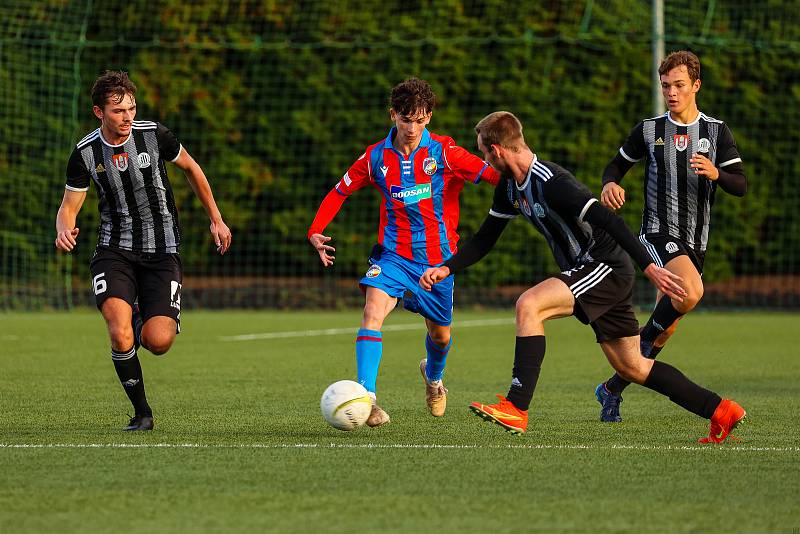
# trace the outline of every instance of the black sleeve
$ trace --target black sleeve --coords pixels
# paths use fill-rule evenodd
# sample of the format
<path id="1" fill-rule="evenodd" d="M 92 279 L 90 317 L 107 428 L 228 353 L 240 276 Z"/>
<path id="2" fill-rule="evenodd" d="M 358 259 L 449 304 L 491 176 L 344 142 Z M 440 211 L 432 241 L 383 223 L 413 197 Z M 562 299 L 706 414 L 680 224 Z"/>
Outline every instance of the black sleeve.
<path id="1" fill-rule="evenodd" d="M 507 225 L 510 219 L 489 214 L 477 232 L 463 247 L 459 247 L 458 252 L 447 260 L 444 265 L 448 267 L 451 273 L 455 273 L 461 271 L 479 261 L 491 250 Z"/>
<path id="2" fill-rule="evenodd" d="M 635 163 L 644 158 L 647 153 L 647 148 L 644 141 L 643 126 L 643 121 L 640 122 L 632 129 L 624 143 L 614 158 L 608 165 L 603 173 L 603 185 L 609 182 L 619 183 L 624 175 Z"/>
<path id="3" fill-rule="evenodd" d="M 157 136 L 159 151 L 161 158 L 166 161 L 173 162 L 177 159 L 180 154 L 181 149 L 181 145 L 174 134 L 167 127 L 160 123 L 157 123 L 156 136 Z"/>
<path id="4" fill-rule="evenodd" d="M 722 123 L 717 140 L 716 160 L 715 165 L 720 169 L 725 168 L 730 172 L 729 166 L 737 163 L 741 164 L 742 160 L 732 133 L 726 123 Z"/>
<path id="5" fill-rule="evenodd" d="M 84 161 L 76 147 L 69 157 L 66 172 L 66 187 L 71 190 L 80 191 L 88 190 L 90 183 L 90 175 L 87 169 Z"/>
<path id="6" fill-rule="evenodd" d="M 728 193 L 740 197 L 744 196 L 747 190 L 747 180 L 742 165 L 740 162 L 728 165 L 725 169 L 719 168 L 719 176 L 717 182 L 722 189 Z"/>
<path id="7" fill-rule="evenodd" d="M 583 219 L 593 226 L 602 229 L 616 241 L 631 257 L 637 264 L 642 271 L 653 261 L 647 252 L 627 226 L 622 218 L 595 200 L 588 208 L 585 213 Z"/>

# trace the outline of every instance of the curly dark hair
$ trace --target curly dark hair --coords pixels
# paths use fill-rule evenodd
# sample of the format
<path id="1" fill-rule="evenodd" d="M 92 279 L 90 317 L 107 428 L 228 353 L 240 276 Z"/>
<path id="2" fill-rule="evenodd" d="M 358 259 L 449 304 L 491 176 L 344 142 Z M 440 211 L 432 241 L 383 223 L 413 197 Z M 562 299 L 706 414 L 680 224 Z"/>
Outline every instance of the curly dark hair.
<path id="1" fill-rule="evenodd" d="M 124 98 L 126 94 L 135 95 L 137 90 L 136 85 L 129 79 L 127 71 L 118 71 L 106 70 L 96 79 L 91 91 L 92 103 L 102 109 L 109 98 L 113 98 L 114 103 L 120 103 Z"/>
<path id="2" fill-rule="evenodd" d="M 416 77 L 412 77 L 398 84 L 392 89 L 390 97 L 390 105 L 393 110 L 399 114 L 406 117 L 410 117 L 421 109 L 425 114 L 429 114 L 436 105 L 436 97 L 429 83 Z"/>

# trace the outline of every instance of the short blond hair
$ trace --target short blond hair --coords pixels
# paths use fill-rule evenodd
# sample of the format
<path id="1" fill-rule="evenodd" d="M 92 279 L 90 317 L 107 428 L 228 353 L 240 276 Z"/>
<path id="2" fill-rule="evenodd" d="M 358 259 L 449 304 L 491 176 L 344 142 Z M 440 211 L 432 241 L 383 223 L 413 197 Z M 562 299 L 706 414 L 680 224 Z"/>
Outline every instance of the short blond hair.
<path id="1" fill-rule="evenodd" d="M 507 111 L 496 111 L 488 115 L 479 121 L 475 127 L 475 131 L 479 136 L 485 146 L 498 145 L 512 150 L 516 152 L 523 147 L 525 143 L 522 124 L 513 114 Z"/>

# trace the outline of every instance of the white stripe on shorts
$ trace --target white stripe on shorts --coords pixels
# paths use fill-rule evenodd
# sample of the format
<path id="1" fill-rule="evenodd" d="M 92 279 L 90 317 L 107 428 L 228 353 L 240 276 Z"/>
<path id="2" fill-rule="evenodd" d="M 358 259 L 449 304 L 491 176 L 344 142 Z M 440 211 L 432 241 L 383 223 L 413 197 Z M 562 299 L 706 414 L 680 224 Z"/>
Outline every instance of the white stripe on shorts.
<path id="1" fill-rule="evenodd" d="M 606 276 L 612 272 L 612 268 L 605 264 L 601 263 L 595 269 L 595 270 L 586 277 L 576 282 L 569 287 L 576 299 L 581 295 L 601 282 Z"/>
<path id="2" fill-rule="evenodd" d="M 640 242 L 641 242 L 649 254 L 656 265 L 663 268 L 664 266 L 656 250 L 654 245 L 647 241 L 645 235 L 641 234 L 639 237 Z"/>

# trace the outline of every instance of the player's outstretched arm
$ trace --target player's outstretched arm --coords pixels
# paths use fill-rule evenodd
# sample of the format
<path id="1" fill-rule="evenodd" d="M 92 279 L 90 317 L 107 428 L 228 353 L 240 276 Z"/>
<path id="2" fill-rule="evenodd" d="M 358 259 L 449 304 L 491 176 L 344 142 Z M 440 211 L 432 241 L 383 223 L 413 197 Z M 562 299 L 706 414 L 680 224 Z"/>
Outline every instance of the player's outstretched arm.
<path id="1" fill-rule="evenodd" d="M 332 254 L 336 249 L 332 246 L 327 244 L 332 238 L 328 236 L 325 236 L 319 233 L 313 233 L 308 238 L 310 243 L 317 251 L 324 266 L 326 267 L 333 265 L 335 258 Z"/>
<path id="2" fill-rule="evenodd" d="M 174 162 L 185 174 L 195 194 L 201 202 L 210 220 L 210 231 L 213 237 L 217 250 L 221 255 L 225 253 L 231 245 L 232 237 L 231 231 L 223 220 L 214 198 L 209 182 L 202 169 L 183 147 L 179 156 Z"/>
<path id="3" fill-rule="evenodd" d="M 86 191 L 73 191 L 66 188 L 56 219 L 56 226 L 57 236 L 55 240 L 55 247 L 60 250 L 70 253 L 76 245 L 79 228 L 75 227 L 77 216 L 86 197 Z"/>

